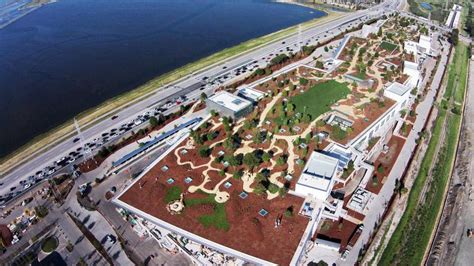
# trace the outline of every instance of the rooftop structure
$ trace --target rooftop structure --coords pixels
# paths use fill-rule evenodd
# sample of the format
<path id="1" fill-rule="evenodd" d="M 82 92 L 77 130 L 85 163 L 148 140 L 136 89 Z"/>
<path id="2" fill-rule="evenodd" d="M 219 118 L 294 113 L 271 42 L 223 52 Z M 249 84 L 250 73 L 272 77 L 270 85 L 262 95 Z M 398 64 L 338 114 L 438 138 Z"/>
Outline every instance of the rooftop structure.
<path id="1" fill-rule="evenodd" d="M 352 127 L 352 126 L 354 122 L 351 120 L 347 118 L 347 116 L 342 114 L 338 112 L 334 112 L 330 114 L 326 122 L 326 123 L 335 126 L 333 125 L 337 125 L 339 126 L 344 130 L 346 130 L 348 128 Z"/>
<path id="2" fill-rule="evenodd" d="M 408 61 L 404 61 L 403 74 L 405 74 L 409 76 L 410 78 L 403 84 L 405 85 L 412 89 L 413 88 L 417 87 L 420 79 L 420 72 L 418 69 L 418 64 L 413 62 Z"/>
<path id="3" fill-rule="evenodd" d="M 430 56 L 434 56 L 436 55 L 435 51 L 431 48 L 432 42 L 432 38 L 429 36 L 424 35 L 420 35 L 419 40 L 418 42 L 410 41 L 405 41 L 404 46 L 404 50 L 408 53 L 412 53 L 415 57 L 417 63 L 420 58 L 424 58 L 426 55 Z"/>
<path id="4" fill-rule="evenodd" d="M 418 45 L 425 50 L 425 52 L 430 50 L 431 48 L 431 41 L 432 41 L 430 36 L 422 35 L 420 35 L 419 40 L 419 41 Z"/>
<path id="5" fill-rule="evenodd" d="M 360 33 L 360 37 L 362 38 L 366 38 L 371 34 L 377 34 L 380 28 L 385 22 L 385 20 L 378 20 L 377 22 L 370 25 L 364 24 Z"/>
<path id="6" fill-rule="evenodd" d="M 340 240 L 336 239 L 328 239 L 328 240 L 320 238 L 316 238 L 315 243 L 315 245 L 332 250 L 337 251 L 339 251 L 341 245 Z"/>
<path id="7" fill-rule="evenodd" d="M 311 155 L 295 187 L 296 194 L 307 196 L 307 195 L 311 195 L 323 201 L 327 198 L 334 183 L 334 178 L 337 173 L 337 169 L 339 160 L 328 155 L 314 151 Z"/>
<path id="8" fill-rule="evenodd" d="M 447 27 L 456 28 L 458 27 L 461 14 L 462 7 L 460 5 L 454 4 L 451 11 L 450 12 L 446 21 L 445 24 Z"/>
<path id="9" fill-rule="evenodd" d="M 349 41 L 351 37 L 350 35 L 345 35 L 343 39 L 342 40 L 334 53 L 333 58 L 334 59 L 338 59 L 344 48 Z"/>
<path id="10" fill-rule="evenodd" d="M 209 110 L 215 110 L 223 116 L 228 116 L 237 119 L 241 117 L 246 115 L 252 111 L 252 103 L 249 101 L 240 97 L 225 91 L 222 91 L 217 93 L 213 96 L 207 99 L 207 105 Z"/>
<path id="11" fill-rule="evenodd" d="M 384 90 L 384 96 L 394 100 L 401 103 L 402 107 L 404 105 L 408 99 L 410 95 L 410 89 L 409 87 L 404 85 L 397 82 L 395 82 L 391 84 Z"/>
<path id="12" fill-rule="evenodd" d="M 121 158 L 116 161 L 112 162 L 112 167 L 116 167 L 126 162 L 135 157 L 141 153 L 144 152 L 153 146 L 157 144 L 175 134 L 181 130 L 193 125 L 202 121 L 202 117 L 197 117 L 178 126 L 168 131 L 164 132 L 160 135 L 156 137 L 152 140 L 147 142 L 142 146 L 135 150 L 125 155 Z"/>
<path id="13" fill-rule="evenodd" d="M 260 91 L 255 90 L 250 88 L 245 87 L 239 89 L 237 95 L 254 103 L 256 103 L 262 99 L 265 95 Z"/>

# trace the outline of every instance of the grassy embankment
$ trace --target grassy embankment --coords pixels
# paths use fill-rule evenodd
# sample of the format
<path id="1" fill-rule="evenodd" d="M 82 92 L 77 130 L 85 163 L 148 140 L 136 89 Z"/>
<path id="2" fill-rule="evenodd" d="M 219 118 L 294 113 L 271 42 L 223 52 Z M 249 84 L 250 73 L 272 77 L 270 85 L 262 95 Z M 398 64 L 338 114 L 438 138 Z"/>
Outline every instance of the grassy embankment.
<path id="1" fill-rule="evenodd" d="M 176 81 L 193 73 L 210 67 L 222 61 L 256 49 L 270 43 L 275 42 L 298 32 L 298 25 L 296 25 L 240 44 L 230 48 L 225 49 L 219 52 L 160 76 L 131 91 L 115 97 L 94 108 L 85 111 L 79 114 L 76 118 L 81 126 L 85 128 L 89 127 L 126 107 L 155 92 L 157 88 Z M 12 153 L 0 159 L 0 173 L 4 173 L 33 154 L 44 149 L 71 137 L 74 133 L 73 121 L 69 120 L 63 124 L 47 132 L 36 137 Z M 327 16 L 309 21 L 301 24 L 303 30 L 323 23 L 327 23 L 343 15 L 339 13 L 328 13 Z"/>
<path id="2" fill-rule="evenodd" d="M 467 69 L 467 47 L 460 43 L 456 48 L 455 56 L 448 73 L 448 81 L 443 101 L 440 105 L 439 111 L 426 154 L 423 160 L 417 177 L 410 192 L 405 212 L 382 255 L 379 265 L 390 265 L 394 264 L 405 265 L 421 265 L 426 249 L 427 249 L 440 212 L 443 205 L 445 190 L 449 180 L 455 157 L 461 123 L 461 114 L 453 109 L 455 103 L 450 99 L 454 97 L 462 105 L 465 88 Z M 420 199 L 425 183 L 431 173 L 431 183 L 428 190 L 424 194 L 424 198 Z M 436 163 L 432 165 L 439 143 L 441 146 L 436 158 Z M 444 126 L 447 131 L 443 139 L 441 133 Z"/>

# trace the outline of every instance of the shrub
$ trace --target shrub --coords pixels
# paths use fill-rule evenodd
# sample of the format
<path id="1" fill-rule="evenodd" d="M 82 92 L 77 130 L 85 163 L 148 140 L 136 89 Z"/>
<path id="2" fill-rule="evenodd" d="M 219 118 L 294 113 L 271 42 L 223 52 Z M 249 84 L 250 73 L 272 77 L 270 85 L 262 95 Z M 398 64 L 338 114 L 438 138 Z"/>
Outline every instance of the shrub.
<path id="1" fill-rule="evenodd" d="M 240 180 L 241 179 L 243 175 L 243 171 L 241 170 L 237 170 L 239 171 L 234 172 L 232 177 L 237 180 Z"/>
<path id="2" fill-rule="evenodd" d="M 382 164 L 378 164 L 380 165 L 377 167 L 377 172 L 381 174 L 383 174 L 385 170 Z"/>
<path id="3" fill-rule="evenodd" d="M 277 55 L 273 58 L 271 60 L 271 64 L 274 65 L 280 64 L 283 63 L 289 59 L 289 57 L 285 54 L 279 54 Z"/>
<path id="4" fill-rule="evenodd" d="M 279 187 L 276 185 L 272 183 L 271 182 L 268 186 L 268 191 L 273 194 L 274 194 L 279 192 Z"/>
<path id="5" fill-rule="evenodd" d="M 299 77 L 299 83 L 304 86 L 308 84 L 309 81 L 306 79 L 301 77 L 300 79 Z"/>
<path id="6" fill-rule="evenodd" d="M 202 157 L 208 157 L 210 154 L 210 150 L 208 146 L 201 146 L 199 149 L 199 155 Z"/>
<path id="7" fill-rule="evenodd" d="M 336 125 L 332 127 L 332 134 L 331 134 L 334 139 L 338 140 L 342 140 L 347 137 L 347 132 L 342 129 L 338 126 Z"/>
<path id="8" fill-rule="evenodd" d="M 252 152 L 245 154 L 243 158 L 243 163 L 247 165 L 248 167 L 253 168 L 259 165 L 260 164 L 260 160 L 257 157 L 253 152 Z"/>
<path id="9" fill-rule="evenodd" d="M 269 162 L 271 158 L 271 155 L 267 152 L 265 152 L 262 156 L 262 160 L 265 162 Z"/>
<path id="10" fill-rule="evenodd" d="M 41 249 L 46 253 L 50 253 L 54 251 L 58 246 L 59 242 L 57 238 L 53 236 L 49 236 L 51 237 L 46 238 L 43 242 L 41 246 Z"/>
<path id="11" fill-rule="evenodd" d="M 263 194 L 266 190 L 266 188 L 262 185 L 264 184 L 258 183 L 254 189 L 253 190 L 254 193 L 258 195 L 259 195 Z"/>
<path id="12" fill-rule="evenodd" d="M 44 218 L 49 212 L 47 208 L 48 207 L 42 206 L 44 205 L 39 205 L 34 208 L 35 210 L 36 215 L 40 218 Z"/>
<path id="13" fill-rule="evenodd" d="M 280 166 L 285 164 L 286 163 L 285 159 L 281 156 L 277 159 L 277 162 L 276 160 L 277 165 L 281 165 Z"/>
<path id="14" fill-rule="evenodd" d="M 374 175 L 372 179 L 372 182 L 374 186 L 377 186 L 379 181 L 377 176 Z"/>

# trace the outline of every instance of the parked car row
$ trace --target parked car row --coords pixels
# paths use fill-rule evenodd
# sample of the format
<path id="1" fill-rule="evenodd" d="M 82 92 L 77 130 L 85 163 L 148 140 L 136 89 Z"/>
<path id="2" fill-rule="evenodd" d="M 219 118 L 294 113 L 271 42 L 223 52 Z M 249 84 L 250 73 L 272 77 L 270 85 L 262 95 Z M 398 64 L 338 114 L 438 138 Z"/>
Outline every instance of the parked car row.
<path id="1" fill-rule="evenodd" d="M 122 124 L 118 127 L 102 133 L 97 137 L 85 143 L 80 147 L 78 147 L 74 150 L 70 151 L 65 155 L 59 158 L 44 168 L 38 171 L 33 175 L 19 180 L 18 185 L 14 184 L 9 188 L 9 192 L 3 195 L 0 195 L 0 205 L 2 205 L 31 187 L 33 185 L 40 182 L 41 180 L 49 178 L 56 172 L 65 167 L 72 165 L 74 169 L 78 167 L 74 163 L 83 158 L 86 152 L 91 152 L 91 153 L 111 141 L 149 120 L 151 116 L 156 116 L 162 114 L 172 107 L 180 104 L 187 100 L 187 96 L 180 96 L 174 98 L 159 106 L 149 109 L 128 122 Z M 76 143 L 80 141 L 80 137 L 75 137 L 71 142 Z M 111 120 L 115 120 L 118 116 L 114 115 Z M 2 187 L 4 183 L 0 183 L 0 187 Z"/>

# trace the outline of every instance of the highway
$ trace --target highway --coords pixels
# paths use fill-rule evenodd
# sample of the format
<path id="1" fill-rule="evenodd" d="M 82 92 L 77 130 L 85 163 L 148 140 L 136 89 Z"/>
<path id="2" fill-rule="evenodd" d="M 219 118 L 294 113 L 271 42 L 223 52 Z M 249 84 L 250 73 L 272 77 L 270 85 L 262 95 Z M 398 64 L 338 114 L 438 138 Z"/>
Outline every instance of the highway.
<path id="1" fill-rule="evenodd" d="M 202 92 L 210 94 L 222 84 L 226 84 L 251 73 L 258 67 L 264 67 L 275 54 L 294 52 L 304 45 L 316 44 L 330 39 L 344 31 L 358 26 L 359 24 L 374 18 L 377 18 L 396 10 L 403 4 L 403 0 L 388 0 L 369 9 L 357 11 L 323 24 L 304 30 L 299 34 L 293 34 L 281 40 L 270 43 L 262 47 L 217 64 L 205 70 L 183 78 L 171 86 L 161 87 L 140 101 L 125 108 L 116 113 L 117 119 L 107 118 L 86 129 L 82 130 L 82 141 L 72 142 L 75 136 L 27 160 L 0 179 L 0 196 L 13 192 L 18 193 L 23 189 L 19 182 L 26 179 L 41 170 L 53 165 L 55 161 L 82 147 L 81 143 L 92 143 L 94 139 L 100 139 L 103 133 L 118 129 L 122 124 L 133 123 L 141 115 L 153 108 L 159 106 L 170 100 L 175 100 L 182 95 L 186 95 L 189 100 L 198 99 Z M 175 106 L 166 112 L 170 112 L 179 109 Z M 17 189 L 11 190 L 12 186 Z"/>

